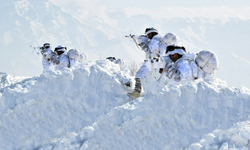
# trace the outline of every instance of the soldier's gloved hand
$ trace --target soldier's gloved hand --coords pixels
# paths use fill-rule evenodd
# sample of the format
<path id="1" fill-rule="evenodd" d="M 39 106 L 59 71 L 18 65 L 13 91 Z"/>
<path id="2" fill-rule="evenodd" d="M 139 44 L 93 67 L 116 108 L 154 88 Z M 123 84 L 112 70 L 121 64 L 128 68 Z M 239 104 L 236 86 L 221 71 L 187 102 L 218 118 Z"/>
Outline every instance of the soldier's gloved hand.
<path id="1" fill-rule="evenodd" d="M 163 68 L 160 68 L 159 71 L 160 75 L 164 70 Z"/>
<path id="2" fill-rule="evenodd" d="M 169 68 L 168 74 L 168 78 L 171 79 L 172 79 L 173 75 L 175 74 L 176 70 L 175 68 L 171 68 L 170 70 Z"/>
<path id="3" fill-rule="evenodd" d="M 59 64 L 61 62 L 58 60 L 58 56 L 57 58 L 55 55 L 51 57 L 51 62 L 54 64 Z"/>
<path id="4" fill-rule="evenodd" d="M 168 74 L 166 74 L 169 79 L 171 79 L 175 73 L 176 71 L 176 69 L 172 66 L 174 65 L 169 65 L 166 69 L 166 73 Z"/>
<path id="5" fill-rule="evenodd" d="M 50 54 L 46 53 L 44 53 L 42 54 L 44 59 L 47 60 L 49 56 L 48 55 Z"/>
<path id="6" fill-rule="evenodd" d="M 143 49 L 145 52 L 149 52 L 149 48 L 145 48 Z"/>
<path id="7" fill-rule="evenodd" d="M 54 57 L 56 56 L 51 56 L 51 58 L 50 58 L 52 62 L 54 62 L 56 58 Z"/>
<path id="8" fill-rule="evenodd" d="M 181 74 L 177 69 L 175 77 L 174 76 L 174 80 L 177 82 L 180 82 L 181 80 Z"/>
<path id="9" fill-rule="evenodd" d="M 145 43 L 143 42 L 138 45 L 145 51 L 144 49 L 147 49 L 148 47 L 149 46 Z"/>
<path id="10" fill-rule="evenodd" d="M 55 64 L 59 65 L 57 64 L 60 64 L 60 62 L 61 61 L 57 60 L 56 59 Z"/>

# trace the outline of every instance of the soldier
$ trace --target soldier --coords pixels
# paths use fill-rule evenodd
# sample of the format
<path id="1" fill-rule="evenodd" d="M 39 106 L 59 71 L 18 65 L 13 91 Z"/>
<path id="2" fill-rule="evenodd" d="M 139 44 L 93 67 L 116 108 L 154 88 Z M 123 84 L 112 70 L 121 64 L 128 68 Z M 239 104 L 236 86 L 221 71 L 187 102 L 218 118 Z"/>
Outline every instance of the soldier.
<path id="1" fill-rule="evenodd" d="M 51 65 L 52 67 L 51 56 L 53 53 L 50 46 L 50 43 L 46 43 L 42 46 L 44 47 L 39 48 L 41 49 L 41 53 L 43 57 L 42 61 L 43 69 L 46 70 L 50 69 Z"/>
<path id="2" fill-rule="evenodd" d="M 66 52 L 67 50 L 67 48 L 63 46 L 60 45 L 56 47 L 54 51 L 56 52 L 58 56 L 53 58 L 53 61 L 55 65 L 55 70 L 60 70 L 66 67 L 70 68 L 68 67 L 70 67 L 69 58 Z"/>

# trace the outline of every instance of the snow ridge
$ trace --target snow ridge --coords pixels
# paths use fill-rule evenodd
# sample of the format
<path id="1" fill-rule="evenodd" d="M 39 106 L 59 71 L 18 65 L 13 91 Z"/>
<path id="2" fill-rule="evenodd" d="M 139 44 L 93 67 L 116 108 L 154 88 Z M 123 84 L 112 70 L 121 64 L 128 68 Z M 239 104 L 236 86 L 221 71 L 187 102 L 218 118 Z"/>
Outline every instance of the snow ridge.
<path id="1" fill-rule="evenodd" d="M 127 96 L 120 96 L 126 92 L 121 86 L 121 81 L 126 79 L 119 73 L 119 66 L 114 66 L 110 70 L 106 68 L 111 65 L 110 62 L 105 60 L 106 61 L 89 62 L 76 68 L 72 69 L 67 68 L 61 72 L 48 71 L 43 73 L 39 77 L 35 77 L 11 87 L 7 87 L 1 89 L 0 108 L 0 147 L 6 149 L 33 149 L 50 142 L 54 138 L 59 137 L 70 132 L 74 132 L 79 130 L 85 126 L 90 125 L 94 122 L 97 117 L 103 113 L 107 113 L 110 109 L 123 104 L 129 100 Z"/>
<path id="2" fill-rule="evenodd" d="M 89 138 L 88 143 L 85 149 L 135 149 L 183 149 L 188 147 L 190 143 L 194 142 L 201 138 L 206 134 L 211 132 L 216 129 L 229 129 L 233 124 L 243 120 L 247 120 L 250 112 L 249 108 L 250 104 L 250 99 L 249 90 L 243 87 L 239 89 L 226 86 L 225 82 L 215 78 L 210 79 L 202 80 L 175 87 L 166 88 L 159 92 L 159 94 L 147 94 L 143 97 L 114 109 L 108 114 L 100 116 L 92 126 L 94 129 L 93 136 Z"/>
<path id="3" fill-rule="evenodd" d="M 226 82 L 221 80 L 214 76 L 181 85 L 169 87 L 165 84 L 167 79 L 162 79 L 161 82 L 154 82 L 150 74 L 142 79 L 143 91 L 143 96 L 131 102 L 126 94 L 131 88 L 124 88 L 123 83 L 133 81 L 133 77 L 129 76 L 128 70 L 120 71 L 119 66 L 107 60 L 101 60 L 99 61 L 89 61 L 72 69 L 67 68 L 62 71 L 47 71 L 38 77 L 27 79 L 22 82 L 18 82 L 10 87 L 1 88 L 0 109 L 0 147 L 6 149 L 37 149 L 41 150 L 78 149 L 84 150 L 95 149 L 130 149 L 134 150 L 141 149 L 189 149 L 206 149 L 232 147 L 229 143 L 234 143 L 233 148 L 249 148 L 248 139 L 250 136 L 250 129 L 245 127 L 248 125 L 250 110 L 250 90 L 244 87 L 239 88 L 229 87 Z"/>

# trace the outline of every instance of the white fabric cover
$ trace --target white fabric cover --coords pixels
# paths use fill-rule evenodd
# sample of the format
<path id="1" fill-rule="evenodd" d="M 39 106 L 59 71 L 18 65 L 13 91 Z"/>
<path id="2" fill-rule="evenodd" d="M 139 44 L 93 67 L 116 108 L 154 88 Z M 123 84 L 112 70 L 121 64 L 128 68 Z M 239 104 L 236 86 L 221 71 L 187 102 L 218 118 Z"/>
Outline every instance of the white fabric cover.
<path id="1" fill-rule="evenodd" d="M 193 60 L 191 61 L 190 62 L 191 67 L 192 71 L 192 76 L 193 74 L 194 78 L 198 78 L 198 70 L 199 72 L 198 67 L 194 60 Z"/>
<path id="2" fill-rule="evenodd" d="M 78 60 L 80 57 L 80 52 L 76 49 L 70 49 L 67 54 L 68 54 L 69 58 L 71 59 Z"/>
<path id="3" fill-rule="evenodd" d="M 164 43 L 168 45 L 178 44 L 179 40 L 179 38 L 176 34 L 172 33 L 167 33 L 163 38 Z"/>
<path id="4" fill-rule="evenodd" d="M 170 64 L 174 62 L 169 58 L 171 57 L 163 56 L 162 58 L 161 56 L 158 63 L 160 69 L 161 68 L 165 68 L 167 64 Z"/>
<path id="5" fill-rule="evenodd" d="M 161 44 L 160 51 L 160 55 L 161 57 L 166 56 L 166 50 L 167 46 L 173 45 L 177 45 L 179 40 L 178 36 L 175 34 L 171 33 L 167 33 L 163 38 L 162 40 L 163 42 Z"/>
<path id="6" fill-rule="evenodd" d="M 191 63 L 190 63 L 193 59 L 194 61 L 195 56 L 196 55 L 192 53 L 188 53 L 185 55 L 181 57 L 183 58 L 178 59 L 174 64 L 174 65 L 177 71 L 178 70 L 180 72 L 181 76 L 181 80 L 183 81 L 190 80 L 194 80 L 194 78 L 192 70 Z"/>
<path id="7" fill-rule="evenodd" d="M 153 32 L 159 33 L 158 32 L 155 28 L 151 27 L 150 30 L 149 30 L 146 32 L 145 33 L 146 35 Z"/>
<path id="8" fill-rule="evenodd" d="M 172 55 L 176 53 L 181 54 L 179 55 L 184 55 L 187 53 L 182 49 L 176 49 L 172 51 L 168 51 L 166 54 L 166 56 Z M 178 46 L 174 44 L 172 44 L 175 46 Z"/>
<path id="9" fill-rule="evenodd" d="M 145 61 L 141 67 L 137 72 L 135 76 L 135 78 L 140 78 L 144 77 L 147 73 L 148 71 L 149 73 L 152 69 L 151 60 L 154 61 L 154 68 L 157 69 L 158 69 L 158 62 L 156 60 L 152 59 L 150 59 L 150 57 L 153 58 L 158 58 L 160 55 L 160 49 L 162 45 L 163 42 L 160 41 L 162 41 L 162 37 L 158 34 L 156 35 L 149 41 L 147 50 L 145 50 L 146 54 L 146 57 L 147 61 Z"/>
<path id="10" fill-rule="evenodd" d="M 43 49 L 41 53 L 42 53 L 43 57 L 43 59 L 48 60 L 48 57 L 49 59 L 51 55 L 49 54 L 53 52 L 52 51 L 50 47 L 48 48 Z"/>
<path id="11" fill-rule="evenodd" d="M 50 47 L 50 44 L 48 43 L 46 43 L 45 42 L 44 47 Z"/>
<path id="12" fill-rule="evenodd" d="M 69 66 L 69 59 L 66 53 L 61 54 L 58 58 L 59 62 L 59 63 L 55 65 L 55 70 L 60 70 L 64 68 Z"/>
<path id="13" fill-rule="evenodd" d="M 71 56 L 69 56 L 70 67 L 71 68 L 75 66 L 80 63 L 81 63 L 86 60 L 87 60 L 87 56 L 84 54 L 80 54 L 80 52 L 78 56 L 78 54 L 76 55 L 73 51 L 71 54 L 70 52 Z M 69 53 L 67 54 L 69 55 Z"/>
<path id="14" fill-rule="evenodd" d="M 52 54 L 51 52 L 45 52 L 47 53 L 43 53 L 43 59 L 45 60 L 49 60 L 51 58 Z"/>
<path id="15" fill-rule="evenodd" d="M 144 43 L 148 43 L 149 40 L 147 36 L 143 35 L 141 35 L 136 38 L 138 43 L 139 44 Z"/>
<path id="16" fill-rule="evenodd" d="M 140 68 L 136 73 L 135 78 L 140 78 L 140 79 L 146 75 L 147 73 L 148 71 L 149 73 L 148 62 L 144 62 L 142 66 Z"/>
<path id="17" fill-rule="evenodd" d="M 141 48 L 141 49 L 145 51 L 148 47 L 149 40 L 147 36 L 145 35 L 139 35 L 141 36 L 136 36 L 136 38 L 135 38 L 138 44 Z"/>
<path id="18" fill-rule="evenodd" d="M 160 53 L 160 48 L 162 44 L 161 44 L 162 42 L 161 41 L 162 39 L 160 35 L 159 34 L 155 35 L 149 42 L 148 47 L 149 48 L 148 52 L 146 52 L 149 57 L 151 54 L 151 58 L 154 58 L 159 57 Z"/>
<path id="19" fill-rule="evenodd" d="M 152 65 L 151 60 L 155 63 L 153 63 L 154 69 L 158 69 L 159 67 L 158 63 L 155 59 L 148 59 L 148 60 L 143 63 L 143 64 L 137 72 L 135 76 L 135 78 L 140 78 L 144 77 L 147 73 L 147 72 L 151 72 L 152 68 Z"/>
<path id="20" fill-rule="evenodd" d="M 160 51 L 160 57 L 162 57 L 166 56 L 166 49 L 168 45 L 167 45 L 163 42 L 161 42 Z"/>
<path id="21" fill-rule="evenodd" d="M 204 72 L 198 67 L 194 61 L 195 59 L 195 54 L 191 53 L 188 53 L 184 55 L 174 63 L 171 65 L 166 66 L 165 71 L 166 69 L 166 76 L 170 79 L 169 82 L 170 85 L 174 85 L 187 82 L 190 81 L 192 81 L 198 78 L 203 78 L 204 76 Z"/>
<path id="22" fill-rule="evenodd" d="M 58 49 L 55 51 L 61 51 L 65 52 L 67 50 L 63 48 L 66 46 L 59 45 L 54 49 Z"/>
<path id="23" fill-rule="evenodd" d="M 70 68 L 77 65 L 78 63 L 82 62 L 87 59 L 87 56 L 84 54 L 80 54 L 79 50 L 75 49 L 70 49 L 67 53 L 67 54 L 69 58 L 70 64 Z"/>
<path id="24" fill-rule="evenodd" d="M 49 48 L 45 48 L 42 52 L 42 59 L 43 57 L 42 61 L 43 69 L 46 70 L 51 69 L 49 68 L 53 65 L 52 64 L 49 60 L 50 59 L 52 55 L 52 51 L 50 47 Z"/>
<path id="25" fill-rule="evenodd" d="M 196 58 L 195 61 L 200 68 L 206 73 L 212 74 L 213 73 L 216 68 L 217 70 L 218 64 L 218 59 L 215 53 L 211 51 L 205 50 L 203 50 L 198 53 Z"/>
<path id="26" fill-rule="evenodd" d="M 46 70 L 50 69 L 50 68 L 52 65 L 53 64 L 49 61 L 44 59 L 42 61 L 43 69 Z"/>

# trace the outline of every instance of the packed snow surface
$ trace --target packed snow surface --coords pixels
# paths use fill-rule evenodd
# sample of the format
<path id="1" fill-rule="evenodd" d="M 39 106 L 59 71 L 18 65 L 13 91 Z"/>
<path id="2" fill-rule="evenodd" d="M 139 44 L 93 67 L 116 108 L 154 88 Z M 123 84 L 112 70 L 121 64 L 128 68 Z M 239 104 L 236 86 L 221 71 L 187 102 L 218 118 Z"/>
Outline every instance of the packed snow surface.
<path id="1" fill-rule="evenodd" d="M 100 60 L 98 61 L 89 61 L 74 68 L 67 68 L 61 71 L 52 71 L 50 70 L 43 72 L 40 76 L 21 78 L 2 73 L 0 87 L 0 145 L 1 149 L 9 150 L 16 149 L 27 149 L 50 150 L 74 149 L 87 150 L 98 149 L 118 150 L 116 149 L 133 150 L 144 149 L 149 150 L 158 149 L 181 150 L 185 149 L 188 150 L 219 149 L 217 150 L 249 149 L 250 133 L 250 90 L 245 87 L 236 88 L 227 86 L 226 82 L 221 80 L 215 76 L 190 82 L 176 86 L 167 86 L 165 77 L 158 82 L 155 82 L 149 73 L 143 80 L 142 78 L 143 94 L 139 99 L 132 100 L 125 94 L 133 89 L 134 80 L 128 69 L 120 70 L 119 66 L 107 60 Z M 130 82 L 132 87 L 127 87 L 123 84 Z"/>

